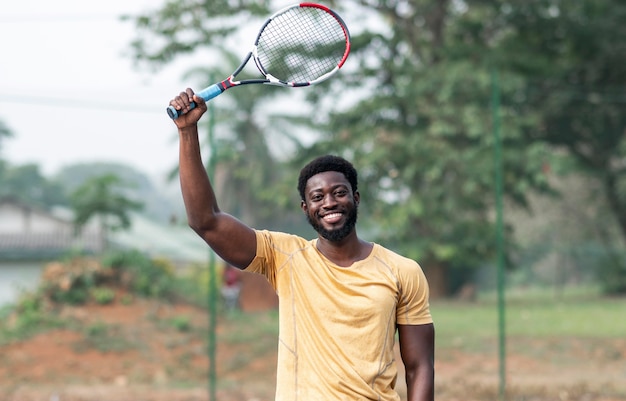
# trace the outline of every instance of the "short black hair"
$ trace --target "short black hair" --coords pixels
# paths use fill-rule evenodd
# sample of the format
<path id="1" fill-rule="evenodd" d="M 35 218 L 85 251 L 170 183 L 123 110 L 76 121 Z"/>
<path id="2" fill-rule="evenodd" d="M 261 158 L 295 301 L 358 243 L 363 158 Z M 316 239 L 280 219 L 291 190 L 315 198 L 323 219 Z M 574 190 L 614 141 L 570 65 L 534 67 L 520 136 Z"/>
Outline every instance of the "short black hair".
<path id="1" fill-rule="evenodd" d="M 341 157 L 332 155 L 324 155 L 313 160 L 301 169 L 298 181 L 298 190 L 302 200 L 305 200 L 305 190 L 308 179 L 317 174 L 329 171 L 339 172 L 343 174 L 351 185 L 353 193 L 356 193 L 358 179 L 356 170 L 350 162 Z"/>

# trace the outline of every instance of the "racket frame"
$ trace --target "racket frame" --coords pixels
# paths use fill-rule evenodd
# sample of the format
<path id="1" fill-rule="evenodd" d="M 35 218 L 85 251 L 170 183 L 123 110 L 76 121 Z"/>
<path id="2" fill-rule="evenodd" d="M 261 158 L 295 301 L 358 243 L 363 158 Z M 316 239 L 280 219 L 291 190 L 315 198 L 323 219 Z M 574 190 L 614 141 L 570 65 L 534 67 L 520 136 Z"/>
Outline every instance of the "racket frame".
<path id="1" fill-rule="evenodd" d="M 257 35 L 251 50 L 244 58 L 241 63 L 237 68 L 229 77 L 222 81 L 214 84 L 196 93 L 196 95 L 208 101 L 218 96 L 225 91 L 233 87 L 249 84 L 263 84 L 286 87 L 302 87 L 319 84 L 325 81 L 338 72 L 345 62 L 351 50 L 350 34 L 346 25 L 342 18 L 335 12 L 327 6 L 320 4 L 308 2 L 304 2 L 285 7 L 271 15 L 264 23 L 260 29 Z M 346 41 L 346 46 L 342 58 L 332 70 L 311 81 L 297 82 L 280 80 L 266 71 L 258 57 L 258 44 L 265 28 L 276 18 L 292 8 L 312 7 L 320 9 L 326 12 L 336 19 L 343 30 Z M 242 71 L 249 62 L 252 57 L 259 72 L 266 78 L 247 79 L 239 81 L 235 80 L 236 76 Z M 182 114 L 172 106 L 168 106 L 167 111 L 168 115 L 173 119 L 177 118 Z M 195 108 L 195 102 L 190 102 L 190 110 Z"/>

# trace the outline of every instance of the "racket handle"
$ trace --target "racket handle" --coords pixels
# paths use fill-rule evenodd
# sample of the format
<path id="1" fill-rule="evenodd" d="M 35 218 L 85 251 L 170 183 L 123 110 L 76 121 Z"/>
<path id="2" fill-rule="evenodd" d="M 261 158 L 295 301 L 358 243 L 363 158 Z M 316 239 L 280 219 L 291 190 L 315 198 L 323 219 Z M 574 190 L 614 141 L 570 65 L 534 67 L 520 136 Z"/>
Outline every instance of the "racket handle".
<path id="1" fill-rule="evenodd" d="M 218 84 L 214 84 L 195 94 L 202 98 L 206 101 L 208 101 L 220 95 L 223 91 L 222 87 Z M 180 110 L 175 109 L 172 105 L 167 107 L 167 112 L 170 118 L 174 120 L 181 116 L 184 113 Z M 195 102 L 190 102 L 190 110 L 194 109 L 196 106 Z"/>

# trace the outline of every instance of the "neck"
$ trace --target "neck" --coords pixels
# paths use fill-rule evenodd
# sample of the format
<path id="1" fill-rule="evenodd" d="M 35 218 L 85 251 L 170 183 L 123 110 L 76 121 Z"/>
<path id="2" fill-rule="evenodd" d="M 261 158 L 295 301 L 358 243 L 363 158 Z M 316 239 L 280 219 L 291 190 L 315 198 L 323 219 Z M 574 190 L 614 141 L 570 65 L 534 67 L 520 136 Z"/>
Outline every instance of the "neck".
<path id="1" fill-rule="evenodd" d="M 318 251 L 331 261 L 336 264 L 343 267 L 349 267 L 354 263 L 368 257 L 373 246 L 371 243 L 359 239 L 355 231 L 354 231 L 341 241 L 330 241 L 318 235 L 317 247 Z"/>

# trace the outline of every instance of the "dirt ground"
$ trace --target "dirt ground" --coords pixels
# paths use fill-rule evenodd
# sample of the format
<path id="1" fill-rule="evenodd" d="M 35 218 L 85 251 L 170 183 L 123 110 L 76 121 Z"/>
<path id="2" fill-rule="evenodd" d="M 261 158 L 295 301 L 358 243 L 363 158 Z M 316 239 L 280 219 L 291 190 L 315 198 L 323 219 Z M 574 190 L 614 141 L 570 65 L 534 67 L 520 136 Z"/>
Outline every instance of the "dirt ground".
<path id="1" fill-rule="evenodd" d="M 269 401 L 273 399 L 276 363 L 276 340 L 273 334 L 256 334 L 254 339 L 245 331 L 246 317 L 235 319 L 221 318 L 217 320 L 216 355 L 216 391 L 210 384 L 210 361 L 207 351 L 209 321 L 206 311 L 189 306 L 156 304 L 141 299 L 127 304 L 121 303 L 105 306 L 94 305 L 84 308 L 64 308 L 62 315 L 80 324 L 73 329 L 67 327 L 0 347 L 0 401 L 214 401 Z M 611 401 L 626 400 L 626 339 L 607 340 L 559 339 L 536 341 L 511 338 L 507 361 L 507 400 Z M 498 358 L 496 352 L 474 352 L 453 348 L 436 349 L 436 399 L 440 401 L 498 400 Z M 255 314 L 254 323 L 263 325 L 263 315 Z M 403 381 L 400 376 L 398 389 L 404 395 Z"/>

